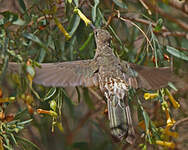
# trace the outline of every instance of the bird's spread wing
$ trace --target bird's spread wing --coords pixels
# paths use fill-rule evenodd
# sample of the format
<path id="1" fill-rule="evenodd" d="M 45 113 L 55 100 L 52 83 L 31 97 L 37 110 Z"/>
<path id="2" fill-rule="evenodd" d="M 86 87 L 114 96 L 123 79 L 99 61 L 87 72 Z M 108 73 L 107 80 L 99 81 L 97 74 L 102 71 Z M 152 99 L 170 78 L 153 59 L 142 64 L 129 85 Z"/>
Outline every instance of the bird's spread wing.
<path id="1" fill-rule="evenodd" d="M 98 85 L 98 77 L 96 72 L 98 71 L 98 67 L 95 61 L 89 60 L 82 60 L 78 61 L 67 62 L 55 63 L 42 63 L 40 68 L 36 68 L 36 72 L 33 82 L 39 84 L 46 86 L 58 87 L 77 86 L 83 86 L 87 87 L 96 86 Z"/>
<path id="2" fill-rule="evenodd" d="M 134 82 L 133 87 L 134 88 L 142 88 L 150 90 L 154 90 L 162 88 L 168 85 L 168 83 L 173 81 L 174 79 L 171 71 L 170 68 L 165 67 L 159 68 L 155 68 L 144 66 L 140 66 L 135 64 L 129 63 L 125 61 L 122 61 L 121 64 L 123 71 L 127 72 L 129 69 L 129 68 L 135 72 L 135 77 L 136 81 L 137 81 L 136 86 L 134 86 L 135 84 L 135 82 Z M 135 81 L 135 80 L 131 80 L 133 81 Z"/>

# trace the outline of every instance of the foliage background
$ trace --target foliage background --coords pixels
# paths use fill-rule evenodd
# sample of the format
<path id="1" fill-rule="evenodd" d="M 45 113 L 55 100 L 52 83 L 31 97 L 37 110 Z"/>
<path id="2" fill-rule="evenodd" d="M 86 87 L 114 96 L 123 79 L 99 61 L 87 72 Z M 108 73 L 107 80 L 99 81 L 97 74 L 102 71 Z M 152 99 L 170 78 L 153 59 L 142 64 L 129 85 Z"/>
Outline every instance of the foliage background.
<path id="1" fill-rule="evenodd" d="M 144 131 L 139 128 L 137 110 L 138 106 L 137 101 L 132 101 L 132 110 L 135 124 L 138 134 L 137 144 L 131 146 L 123 143 L 115 143 L 109 135 L 108 123 L 105 113 L 105 105 L 104 98 L 97 89 L 75 88 L 58 89 L 52 88 L 47 88 L 37 85 L 31 85 L 31 80 L 26 74 L 12 75 L 5 74 L 7 63 L 12 61 L 27 64 L 29 58 L 33 65 L 35 62 L 53 62 L 68 61 L 93 58 L 95 51 L 95 43 L 91 27 L 85 25 L 84 21 L 73 11 L 75 7 L 79 8 L 97 27 L 106 27 L 113 37 L 113 41 L 112 46 L 117 56 L 124 60 L 142 65 L 155 66 L 171 66 L 179 79 L 175 84 L 178 89 L 178 93 L 171 89 L 171 92 L 181 105 L 180 109 L 175 109 L 169 104 L 172 116 L 175 120 L 180 122 L 175 129 L 179 133 L 179 138 L 172 138 L 168 139 L 176 144 L 176 149 L 187 149 L 187 130 L 188 104 L 187 100 L 188 96 L 187 92 L 188 88 L 188 33 L 188 5 L 186 0 L 153 0 L 149 1 L 145 0 L 128 0 L 124 1 L 118 0 L 66 0 L 35 0 L 31 1 L 27 0 L 0 0 L 0 50 L 1 58 L 3 62 L 1 69 L 1 100 L 7 100 L 6 103 L 1 103 L 1 126 L 0 149 L 41 149 L 45 150 L 52 149 L 56 150 L 65 149 L 81 149 L 79 150 L 91 149 L 166 149 L 156 144 L 149 144 L 148 140 L 144 138 Z M 159 101 L 153 101 L 147 102 L 142 100 L 142 105 L 152 120 L 165 121 L 165 115 L 160 111 Z M 37 109 L 51 110 L 57 113 L 57 117 L 47 114 L 38 114 Z M 153 47 L 152 49 L 142 32 L 146 34 Z M 70 39 L 62 29 L 62 25 L 71 37 Z M 32 75 L 33 69 L 29 67 L 28 72 Z M 119 13 L 122 18 L 118 17 L 118 11 Z"/>

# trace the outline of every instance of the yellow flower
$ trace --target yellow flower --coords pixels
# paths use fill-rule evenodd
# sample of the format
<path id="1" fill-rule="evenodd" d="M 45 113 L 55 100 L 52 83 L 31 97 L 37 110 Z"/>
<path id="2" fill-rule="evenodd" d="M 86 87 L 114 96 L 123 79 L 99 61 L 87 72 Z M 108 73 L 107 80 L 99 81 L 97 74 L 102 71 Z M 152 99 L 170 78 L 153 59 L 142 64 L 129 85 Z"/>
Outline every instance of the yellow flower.
<path id="1" fill-rule="evenodd" d="M 5 98 L 0 98 L 0 103 L 10 102 L 16 100 L 16 98 L 14 97 L 7 97 Z"/>
<path id="2" fill-rule="evenodd" d="M 170 117 L 170 115 L 168 109 L 166 107 L 165 111 L 167 120 L 167 127 L 168 129 L 173 126 L 176 121 Z"/>
<path id="3" fill-rule="evenodd" d="M 180 106 L 180 105 L 174 98 L 168 89 L 165 90 L 168 97 L 172 104 L 174 108 L 179 108 Z"/>
<path id="4" fill-rule="evenodd" d="M 165 146 L 173 149 L 174 147 L 175 149 L 175 144 L 172 142 L 163 141 L 159 140 L 156 140 L 156 144 L 163 146 Z"/>
<path id="5" fill-rule="evenodd" d="M 169 136 L 171 136 L 175 138 L 179 137 L 178 136 L 178 133 L 176 132 L 172 132 L 168 130 L 165 130 L 165 134 Z"/>
<path id="6" fill-rule="evenodd" d="M 89 24 L 91 24 L 91 21 L 80 11 L 77 7 L 76 9 L 75 7 L 74 12 L 78 14 L 83 21 L 85 22 L 86 26 Z"/>
<path id="7" fill-rule="evenodd" d="M 54 18 L 54 20 L 56 24 L 59 29 L 64 35 L 67 40 L 71 38 L 71 37 L 68 32 L 67 32 L 63 26 L 57 18 Z"/>
<path id="8" fill-rule="evenodd" d="M 56 123 L 59 130 L 60 130 L 63 134 L 64 130 L 63 126 L 61 122 L 58 122 Z"/>
<path id="9" fill-rule="evenodd" d="M 158 97 L 158 93 L 146 93 L 145 92 L 144 97 L 147 101 L 149 99 L 153 99 L 157 97 Z"/>
<path id="10" fill-rule="evenodd" d="M 168 127 L 164 129 L 162 127 L 160 130 L 163 134 L 163 135 L 167 136 L 171 136 L 175 138 L 179 137 L 178 136 L 178 133 L 177 132 L 173 132 L 169 131 L 169 128 Z"/>

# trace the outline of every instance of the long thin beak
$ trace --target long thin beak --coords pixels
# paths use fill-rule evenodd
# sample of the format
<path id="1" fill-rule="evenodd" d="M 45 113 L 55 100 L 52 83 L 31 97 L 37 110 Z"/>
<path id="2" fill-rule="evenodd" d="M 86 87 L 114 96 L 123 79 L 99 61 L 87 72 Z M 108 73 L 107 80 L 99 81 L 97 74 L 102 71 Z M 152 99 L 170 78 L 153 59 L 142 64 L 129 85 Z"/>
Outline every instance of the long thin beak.
<path id="1" fill-rule="evenodd" d="M 94 31 L 96 28 L 91 22 L 90 24 L 90 25 L 93 29 Z"/>

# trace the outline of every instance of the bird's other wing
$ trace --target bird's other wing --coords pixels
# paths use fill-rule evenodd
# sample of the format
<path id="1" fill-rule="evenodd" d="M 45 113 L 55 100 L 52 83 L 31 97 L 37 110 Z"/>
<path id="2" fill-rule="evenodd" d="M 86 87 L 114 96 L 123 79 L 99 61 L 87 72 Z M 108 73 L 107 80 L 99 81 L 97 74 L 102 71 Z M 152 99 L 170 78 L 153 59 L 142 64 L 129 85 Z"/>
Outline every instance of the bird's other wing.
<path id="1" fill-rule="evenodd" d="M 53 63 L 41 63 L 40 65 L 41 67 L 39 68 L 35 68 L 36 72 L 33 82 L 39 84 L 49 87 L 60 87 L 81 86 L 88 87 L 97 86 L 98 84 L 98 77 L 97 75 L 98 67 L 96 62 L 91 60 L 82 60 L 78 61 L 67 62 Z"/>
<path id="2" fill-rule="evenodd" d="M 132 72 L 136 72 L 135 75 L 137 82 L 137 86 L 132 86 L 135 88 L 143 88 L 149 90 L 154 90 L 162 88 L 167 86 L 169 82 L 173 82 L 174 81 L 174 77 L 170 69 L 170 68 L 167 67 L 155 68 L 144 66 L 137 65 L 132 63 L 129 63 L 125 61 L 122 61 L 121 64 L 123 67 L 121 68 L 125 68 L 125 71 L 127 71 L 127 68 L 132 68 L 130 69 L 134 71 Z"/>

